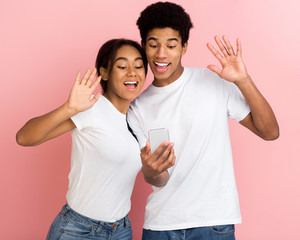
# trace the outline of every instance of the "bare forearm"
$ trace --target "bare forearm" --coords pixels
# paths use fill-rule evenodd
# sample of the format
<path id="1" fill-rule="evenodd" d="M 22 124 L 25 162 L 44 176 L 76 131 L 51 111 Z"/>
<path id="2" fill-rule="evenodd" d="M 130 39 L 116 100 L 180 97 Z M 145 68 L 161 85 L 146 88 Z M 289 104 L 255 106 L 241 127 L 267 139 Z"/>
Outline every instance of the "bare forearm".
<path id="1" fill-rule="evenodd" d="M 143 173 L 145 181 L 150 184 L 156 187 L 162 187 L 166 185 L 169 179 L 169 174 L 167 170 L 165 170 L 165 171 L 158 175 L 154 177 L 148 177 Z"/>
<path id="2" fill-rule="evenodd" d="M 250 76 L 240 82 L 236 83 L 237 87 L 239 88 L 246 100 L 249 105 L 251 112 L 251 116 L 253 120 L 254 125 L 257 131 L 256 134 L 257 134 L 264 139 L 268 140 L 272 140 L 278 138 L 279 134 L 279 127 L 276 118 L 272 109 L 269 104 L 257 88 L 252 80 Z"/>
<path id="3" fill-rule="evenodd" d="M 16 136 L 17 143 L 23 146 L 32 146 L 37 145 L 44 141 L 44 139 L 50 135 L 52 131 L 53 131 L 59 126 L 66 121 L 76 114 L 71 110 L 65 104 L 60 107 L 44 115 L 37 117 L 33 118 L 26 123 L 18 132 Z M 52 138 L 56 136 L 50 136 Z"/>
<path id="4" fill-rule="evenodd" d="M 94 78 L 97 72 L 96 68 L 91 72 L 89 68 L 81 80 L 80 73 L 77 74 L 76 79 L 69 95 L 69 97 L 65 104 L 51 112 L 41 116 L 32 119 L 27 122 L 18 132 L 16 136 L 17 143 L 23 146 L 30 146 L 37 145 L 50 139 L 58 136 L 76 127 L 70 118 L 80 112 L 82 112 L 92 107 L 96 102 L 100 96 L 99 92 L 91 98 L 93 92 L 99 84 L 101 79 L 99 76 L 95 82 Z"/>

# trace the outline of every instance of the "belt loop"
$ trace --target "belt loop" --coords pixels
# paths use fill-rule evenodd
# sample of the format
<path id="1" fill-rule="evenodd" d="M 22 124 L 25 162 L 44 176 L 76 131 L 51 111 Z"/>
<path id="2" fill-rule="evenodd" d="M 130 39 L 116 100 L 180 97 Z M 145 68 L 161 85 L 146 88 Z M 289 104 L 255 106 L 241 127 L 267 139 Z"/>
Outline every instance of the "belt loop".
<path id="1" fill-rule="evenodd" d="M 124 223 L 125 227 L 130 227 L 131 224 L 129 219 L 128 214 L 124 219 Z"/>
<path id="2" fill-rule="evenodd" d="M 70 208 L 68 204 L 65 204 L 60 213 L 61 219 L 70 209 Z"/>
<path id="3" fill-rule="evenodd" d="M 95 234 L 99 234 L 102 230 L 103 226 L 100 224 L 97 226 L 93 226 L 93 227 L 95 230 Z"/>

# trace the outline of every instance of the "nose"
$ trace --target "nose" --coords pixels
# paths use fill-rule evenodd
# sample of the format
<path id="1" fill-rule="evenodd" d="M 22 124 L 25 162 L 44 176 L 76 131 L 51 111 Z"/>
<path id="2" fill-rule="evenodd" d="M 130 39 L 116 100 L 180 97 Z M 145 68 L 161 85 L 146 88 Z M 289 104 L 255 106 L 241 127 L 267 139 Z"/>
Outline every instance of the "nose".
<path id="1" fill-rule="evenodd" d="M 166 58 L 167 54 L 167 53 L 166 49 L 162 46 L 160 46 L 157 48 L 156 57 L 159 58 Z"/>
<path id="2" fill-rule="evenodd" d="M 136 72 L 134 66 L 129 66 L 128 69 L 127 75 L 130 77 L 135 77 L 136 76 Z"/>

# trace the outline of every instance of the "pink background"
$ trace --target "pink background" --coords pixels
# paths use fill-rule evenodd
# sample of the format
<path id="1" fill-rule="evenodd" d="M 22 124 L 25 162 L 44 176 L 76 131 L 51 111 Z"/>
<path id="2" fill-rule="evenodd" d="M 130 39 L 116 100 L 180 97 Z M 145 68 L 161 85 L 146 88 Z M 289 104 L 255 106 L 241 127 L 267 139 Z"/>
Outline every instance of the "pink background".
<path id="1" fill-rule="evenodd" d="M 0 0 L 0 27 L 1 119 L 0 228 L 0 240 L 32 240 L 45 239 L 50 224 L 64 203 L 67 189 L 71 140 L 68 134 L 36 147 L 23 148 L 15 143 L 15 133 L 28 119 L 45 113 L 61 105 L 66 99 L 77 72 L 93 66 L 98 49 L 103 42 L 114 37 L 126 37 L 140 41 L 139 34 L 135 23 L 140 11 L 154 1 L 129 0 L 125 1 L 75 0 L 53 0 L 49 1 L 29 0 Z M 267 240 L 299 239 L 300 191 L 299 182 L 300 163 L 299 144 L 299 129 L 300 72 L 299 63 L 300 23 L 299 14 L 300 4 L 298 0 L 200 0 L 180 1 L 173 1 L 182 4 L 192 18 L 195 27 L 191 31 L 188 51 L 183 60 L 184 65 L 204 67 L 211 63 L 217 63 L 205 46 L 206 42 L 212 41 L 215 34 L 227 34 L 233 43 L 236 37 L 241 37 L 243 48 L 243 55 L 249 72 L 257 85 L 272 106 L 280 125 L 281 137 L 272 143 L 261 140 L 235 122 L 230 121 L 237 184 L 244 224 L 236 226 L 237 240 Z M 132 198 L 133 207 L 130 215 L 132 220 L 134 239 L 140 239 L 146 198 L 150 191 L 139 173 Z M 148 81 L 152 78 L 149 73 Z"/>

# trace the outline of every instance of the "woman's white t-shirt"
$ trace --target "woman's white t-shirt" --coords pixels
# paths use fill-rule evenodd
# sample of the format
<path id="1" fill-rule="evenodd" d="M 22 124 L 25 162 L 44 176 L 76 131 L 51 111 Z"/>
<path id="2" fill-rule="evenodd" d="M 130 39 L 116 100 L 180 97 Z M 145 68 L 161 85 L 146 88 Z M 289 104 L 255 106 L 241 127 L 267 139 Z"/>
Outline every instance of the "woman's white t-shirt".
<path id="1" fill-rule="evenodd" d="M 96 220 L 111 222 L 118 220 L 126 216 L 130 210 L 131 204 L 130 200 L 136 176 L 141 167 L 140 154 L 138 143 L 128 129 L 125 115 L 119 112 L 108 99 L 101 95 L 93 107 L 72 117 L 72 120 L 76 126 L 72 133 L 72 143 L 71 170 L 69 174 L 69 186 L 67 194 L 67 201 L 71 208 L 77 212 L 83 215 Z"/>

